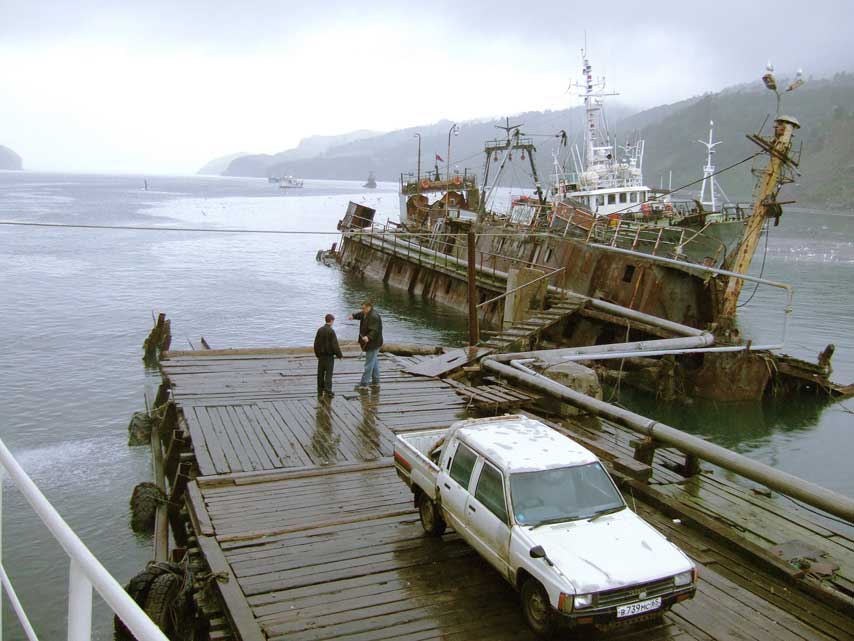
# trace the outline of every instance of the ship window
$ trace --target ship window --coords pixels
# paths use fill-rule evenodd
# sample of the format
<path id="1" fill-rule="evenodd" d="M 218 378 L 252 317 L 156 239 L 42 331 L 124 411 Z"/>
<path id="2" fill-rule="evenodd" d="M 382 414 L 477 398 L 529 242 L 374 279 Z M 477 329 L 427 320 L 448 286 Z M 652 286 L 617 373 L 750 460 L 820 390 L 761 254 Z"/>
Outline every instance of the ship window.
<path id="1" fill-rule="evenodd" d="M 631 283 L 635 272 L 635 265 L 627 265 L 625 269 L 623 277 L 623 281 L 627 283 Z"/>
<path id="2" fill-rule="evenodd" d="M 627 201 L 627 196 L 626 192 L 621 192 L 619 195 L 619 202 L 622 203 L 626 203 Z"/>
<path id="3" fill-rule="evenodd" d="M 608 195 L 608 204 L 615 204 L 616 202 L 616 194 L 612 194 L 614 193 Z"/>
<path id="4" fill-rule="evenodd" d="M 597 198 L 597 205 L 602 206 L 605 204 L 605 196 L 603 195 L 599 195 Z"/>

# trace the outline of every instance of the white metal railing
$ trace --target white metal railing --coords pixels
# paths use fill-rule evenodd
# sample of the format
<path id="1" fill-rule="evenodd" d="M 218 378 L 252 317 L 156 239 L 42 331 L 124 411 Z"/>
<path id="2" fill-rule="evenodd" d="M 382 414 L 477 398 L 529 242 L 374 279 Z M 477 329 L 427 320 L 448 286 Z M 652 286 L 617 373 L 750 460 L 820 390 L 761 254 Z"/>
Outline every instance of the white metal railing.
<path id="1" fill-rule="evenodd" d="M 168 641 L 167 637 L 94 556 L 49 502 L 15 459 L 4 443 L 0 439 L 0 578 L 2 582 L 0 589 L 0 607 L 3 595 L 7 595 L 29 641 L 39 640 L 20 602 L 2 563 L 2 478 L 5 471 L 70 559 L 68 598 L 67 641 L 90 641 L 92 637 L 92 609 L 93 587 L 132 633 L 138 641 Z M 2 639 L 2 620 L 0 620 L 0 639 Z"/>

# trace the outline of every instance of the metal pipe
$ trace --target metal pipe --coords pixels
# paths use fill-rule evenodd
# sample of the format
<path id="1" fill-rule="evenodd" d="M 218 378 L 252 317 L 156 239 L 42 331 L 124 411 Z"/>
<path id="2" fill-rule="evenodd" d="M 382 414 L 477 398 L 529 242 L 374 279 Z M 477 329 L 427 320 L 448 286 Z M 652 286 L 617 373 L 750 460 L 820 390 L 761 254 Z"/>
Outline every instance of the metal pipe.
<path id="1" fill-rule="evenodd" d="M 168 641 L 167 637 L 96 558 L 63 519 L 21 467 L 4 443 L 0 439 L 0 464 L 7 472 L 19 490 L 59 544 L 79 568 L 81 572 L 139 641 Z"/>
<path id="2" fill-rule="evenodd" d="M 635 310 L 619 305 L 598 299 L 590 298 L 587 304 L 594 308 L 654 326 L 682 336 L 700 336 L 706 332 L 701 329 L 692 327 Z"/>
<path id="3" fill-rule="evenodd" d="M 655 256 L 641 252 L 595 243 L 590 243 L 589 246 L 617 253 L 629 255 L 659 263 L 668 264 L 691 270 L 702 271 L 719 275 L 731 276 L 752 282 L 755 282 L 792 291 L 793 287 L 788 284 L 721 269 L 708 266 L 691 263 L 684 261 L 659 256 Z"/>
<path id="4" fill-rule="evenodd" d="M 512 366 L 487 358 L 481 362 L 482 367 L 515 382 L 532 387 L 561 400 L 581 408 L 595 415 L 601 415 L 617 423 L 662 443 L 726 469 L 854 524 L 854 499 L 832 491 L 779 470 L 677 429 L 575 391 L 527 368 L 515 361 Z"/>
<path id="5" fill-rule="evenodd" d="M 82 568 L 73 557 L 70 562 L 69 577 L 67 641 L 91 641 L 92 623 L 92 584 L 84 574 Z"/>
<path id="6" fill-rule="evenodd" d="M 572 361 L 603 360 L 623 358 L 660 356 L 700 353 L 730 353 L 746 351 L 766 351 L 780 349 L 783 345 L 759 345 L 743 344 L 745 345 L 708 347 L 689 349 L 678 349 L 628 352 L 606 352 L 592 354 L 570 355 L 562 359 L 566 361 Z"/>
<path id="7" fill-rule="evenodd" d="M 698 336 L 610 344 L 581 347 L 498 354 L 490 357 L 500 362 L 506 362 L 530 358 L 543 358 L 567 360 L 594 360 L 596 356 L 614 357 L 618 354 L 627 353 L 632 356 L 647 355 L 657 350 L 668 350 L 686 349 L 710 346 L 714 344 L 714 336 L 709 333 L 705 333 Z"/>
<path id="8" fill-rule="evenodd" d="M 37 636 L 18 597 L 2 564 L 0 564 L 0 584 L 4 587 L 13 610 L 17 616 L 20 624 L 23 629 L 28 641 L 39 641 Z"/>

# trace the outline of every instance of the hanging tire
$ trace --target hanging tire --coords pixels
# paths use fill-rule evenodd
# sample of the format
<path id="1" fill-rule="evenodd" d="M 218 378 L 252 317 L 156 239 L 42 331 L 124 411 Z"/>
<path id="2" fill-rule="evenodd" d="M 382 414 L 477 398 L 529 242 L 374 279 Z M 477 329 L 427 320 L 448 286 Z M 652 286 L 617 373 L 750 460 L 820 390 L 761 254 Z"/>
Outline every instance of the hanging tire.
<path id="1" fill-rule="evenodd" d="M 523 616 L 530 629 L 542 638 L 551 638 L 554 633 L 555 627 L 554 619 L 547 593 L 541 584 L 533 578 L 529 578 L 522 586 L 521 596 Z"/>
<path id="2" fill-rule="evenodd" d="M 184 615 L 184 609 L 181 605 L 181 579 L 173 573 L 165 573 L 155 579 L 148 592 L 144 608 L 146 613 L 169 639 L 177 638 L 177 632 L 181 629 L 182 619 Z"/>
<path id="3" fill-rule="evenodd" d="M 446 528 L 446 524 L 441 514 L 441 511 L 437 504 L 427 496 L 422 494 L 419 501 L 419 514 L 422 526 L 429 535 L 438 537 L 442 535 Z"/>
<path id="4" fill-rule="evenodd" d="M 183 571 L 180 567 L 174 564 L 152 562 L 147 565 L 145 569 L 133 577 L 125 587 L 125 590 L 140 607 L 144 608 L 151 590 L 157 579 L 167 574 Z M 115 637 L 116 641 L 135 641 L 133 636 L 118 616 L 114 616 L 114 623 Z"/>
<path id="5" fill-rule="evenodd" d="M 166 499 L 165 495 L 154 483 L 148 482 L 144 482 L 139 484 L 135 487 L 130 501 L 131 513 L 131 527 L 134 532 L 143 533 L 152 533 L 154 528 L 155 518 L 158 505 Z"/>

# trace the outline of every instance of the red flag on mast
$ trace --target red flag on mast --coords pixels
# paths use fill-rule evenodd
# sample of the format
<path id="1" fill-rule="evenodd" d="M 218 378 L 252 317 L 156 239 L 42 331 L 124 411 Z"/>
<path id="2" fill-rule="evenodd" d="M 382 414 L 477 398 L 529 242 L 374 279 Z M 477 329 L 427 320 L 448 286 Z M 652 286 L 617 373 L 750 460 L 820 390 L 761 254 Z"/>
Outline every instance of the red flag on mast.
<path id="1" fill-rule="evenodd" d="M 436 154 L 435 157 L 436 161 L 441 162 L 445 162 L 443 158 L 440 155 Z"/>

